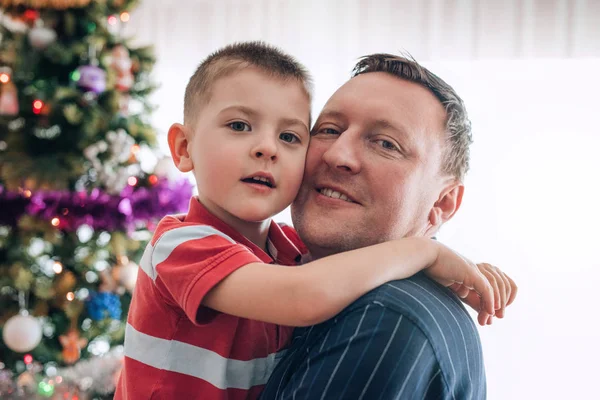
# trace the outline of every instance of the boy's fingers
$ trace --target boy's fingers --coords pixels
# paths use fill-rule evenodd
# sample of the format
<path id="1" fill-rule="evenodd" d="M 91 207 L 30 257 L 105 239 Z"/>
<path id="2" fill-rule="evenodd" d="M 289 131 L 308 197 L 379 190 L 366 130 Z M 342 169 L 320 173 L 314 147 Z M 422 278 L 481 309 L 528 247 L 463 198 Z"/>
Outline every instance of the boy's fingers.
<path id="1" fill-rule="evenodd" d="M 497 282 L 495 276 L 487 269 L 483 266 L 478 265 L 479 269 L 483 275 L 487 280 L 492 289 L 493 295 L 490 306 L 492 309 L 487 311 L 493 315 L 496 309 L 500 308 L 499 305 L 500 294 Z"/>
<path id="2" fill-rule="evenodd" d="M 481 311 L 478 315 L 478 323 L 482 326 L 490 325 L 493 318 L 491 315 L 484 311 Z"/>
<path id="3" fill-rule="evenodd" d="M 498 287 L 498 293 L 499 297 L 497 299 L 498 304 L 496 304 L 496 310 L 503 310 L 505 307 L 507 299 L 507 294 L 506 283 L 503 275 L 501 271 L 496 267 L 490 266 L 489 272 L 494 276 L 496 283 Z"/>
<path id="4" fill-rule="evenodd" d="M 511 287 L 511 292 L 507 302 L 507 305 L 510 305 L 515 299 L 517 294 L 518 288 L 515 282 L 507 275 L 506 276 L 507 278 Z"/>
<path id="5" fill-rule="evenodd" d="M 452 291 L 454 291 L 455 294 L 462 299 L 464 299 L 468 296 L 471 291 L 468 287 L 467 287 L 462 284 L 456 283 L 450 287 Z"/>
<path id="6" fill-rule="evenodd" d="M 484 274 L 480 273 L 475 273 L 473 279 L 473 286 L 476 292 L 480 294 L 483 303 L 482 308 L 490 314 L 494 315 L 494 300 L 495 292 L 498 288 L 494 288 L 489 279 Z"/>
<path id="7" fill-rule="evenodd" d="M 483 305 L 483 301 L 479 294 L 475 291 L 473 290 L 469 290 L 469 293 L 463 298 L 462 299 L 463 302 L 472 308 L 480 313 L 488 313 L 484 309 Z"/>

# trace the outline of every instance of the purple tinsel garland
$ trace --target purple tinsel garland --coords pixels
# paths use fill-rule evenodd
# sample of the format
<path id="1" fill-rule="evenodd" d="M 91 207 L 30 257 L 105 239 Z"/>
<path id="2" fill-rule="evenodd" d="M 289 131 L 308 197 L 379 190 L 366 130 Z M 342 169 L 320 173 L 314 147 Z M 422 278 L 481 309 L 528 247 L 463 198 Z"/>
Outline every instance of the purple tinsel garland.
<path id="1" fill-rule="evenodd" d="M 148 188 L 127 186 L 119 195 L 110 195 L 94 188 L 91 192 L 49 191 L 41 191 L 32 193 L 30 197 L 21 192 L 6 191 L 4 187 L 0 186 L 0 225 L 15 226 L 23 215 L 27 215 L 48 221 L 56 217 L 60 219 L 59 229 L 67 231 L 74 231 L 82 225 L 87 224 L 96 230 L 117 231 L 115 230 L 131 231 L 138 227 L 154 222 L 166 215 L 187 211 L 193 187 L 187 179 L 182 179 L 176 182 L 172 182 L 167 179 L 161 179 L 153 186 Z"/>

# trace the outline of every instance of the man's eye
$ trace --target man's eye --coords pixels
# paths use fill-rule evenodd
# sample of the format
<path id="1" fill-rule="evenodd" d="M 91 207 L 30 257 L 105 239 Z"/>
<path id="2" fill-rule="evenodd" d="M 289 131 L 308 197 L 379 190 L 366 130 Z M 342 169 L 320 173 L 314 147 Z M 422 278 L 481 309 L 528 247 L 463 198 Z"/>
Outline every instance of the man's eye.
<path id="1" fill-rule="evenodd" d="M 237 131 L 251 131 L 251 127 L 247 124 L 243 122 L 239 121 L 234 121 L 236 122 L 229 123 L 228 125 L 232 130 Z"/>
<path id="2" fill-rule="evenodd" d="M 291 133 L 287 132 L 284 132 L 279 135 L 279 136 L 282 141 L 289 143 L 295 143 L 300 141 L 298 137 L 295 135 Z"/>
<path id="3" fill-rule="evenodd" d="M 382 147 L 387 150 L 390 150 L 399 151 L 398 147 L 393 143 L 389 141 L 384 139 L 379 139 L 381 140 L 376 140 L 376 143 L 380 145 Z"/>
<path id="4" fill-rule="evenodd" d="M 323 133 L 321 134 L 332 135 L 339 135 L 339 131 L 335 130 L 337 129 L 329 128 L 320 128 L 316 133 L 316 134 Z"/>

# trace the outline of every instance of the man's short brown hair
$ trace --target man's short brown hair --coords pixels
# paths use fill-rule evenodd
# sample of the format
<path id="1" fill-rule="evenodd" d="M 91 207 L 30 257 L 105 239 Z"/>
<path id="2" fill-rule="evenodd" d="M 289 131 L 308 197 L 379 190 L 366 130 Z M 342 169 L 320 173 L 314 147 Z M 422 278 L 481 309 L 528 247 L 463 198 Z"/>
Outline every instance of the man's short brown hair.
<path id="1" fill-rule="evenodd" d="M 385 72 L 406 80 L 416 83 L 430 90 L 445 108 L 447 117 L 446 122 L 446 129 L 447 135 L 442 163 L 442 171 L 447 173 L 462 181 L 469 168 L 469 147 L 472 142 L 471 123 L 468 117 L 465 105 L 454 89 L 440 78 L 419 64 L 413 58 L 386 54 L 372 54 L 361 58 L 353 70 L 352 77 L 369 72 Z"/>
<path id="2" fill-rule="evenodd" d="M 214 52 L 204 59 L 190 79 L 185 91 L 184 106 L 184 124 L 194 125 L 195 117 L 201 104 L 210 100 L 210 90 L 216 80 L 244 68 L 252 66 L 257 67 L 270 76 L 283 80 L 294 79 L 301 83 L 310 101 L 312 89 L 311 78 L 306 68 L 293 57 L 275 47 L 259 41 L 253 41 L 230 44 Z"/>

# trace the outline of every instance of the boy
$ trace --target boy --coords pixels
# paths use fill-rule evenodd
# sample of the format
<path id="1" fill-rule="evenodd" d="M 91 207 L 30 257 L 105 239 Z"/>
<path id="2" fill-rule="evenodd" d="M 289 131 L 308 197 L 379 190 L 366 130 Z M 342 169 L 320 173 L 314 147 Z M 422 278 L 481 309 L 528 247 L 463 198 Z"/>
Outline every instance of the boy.
<path id="1" fill-rule="evenodd" d="M 188 215 L 164 217 L 144 253 L 130 311 L 126 335 L 125 363 L 115 398 L 206 399 L 232 399 L 257 398 L 290 337 L 292 326 L 312 325 L 330 318 L 363 294 L 387 281 L 408 277 L 424 268 L 428 275 L 442 284 L 463 283 L 462 289 L 473 288 L 482 295 L 482 313 L 485 323 L 494 311 L 494 296 L 497 308 L 507 303 L 505 296 L 493 295 L 491 286 L 475 266 L 436 242 L 421 238 L 408 238 L 336 255 L 291 268 L 279 266 L 299 264 L 305 248 L 293 229 L 275 224 L 270 218 L 288 206 L 296 195 L 302 180 L 306 153 L 310 137 L 310 94 L 308 73 L 294 59 L 278 50 L 260 43 L 243 43 L 225 47 L 204 60 L 188 84 L 185 97 L 184 125 L 175 124 L 169 129 L 168 140 L 174 162 L 181 172 L 193 171 L 198 187 L 198 196 L 191 199 Z M 353 201 L 332 192 L 325 195 Z"/>

